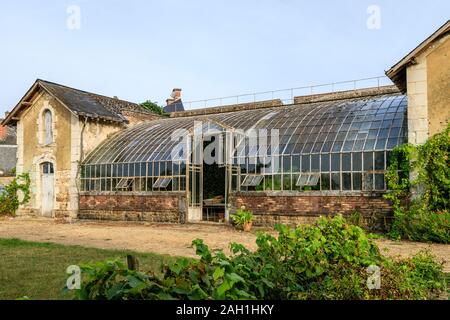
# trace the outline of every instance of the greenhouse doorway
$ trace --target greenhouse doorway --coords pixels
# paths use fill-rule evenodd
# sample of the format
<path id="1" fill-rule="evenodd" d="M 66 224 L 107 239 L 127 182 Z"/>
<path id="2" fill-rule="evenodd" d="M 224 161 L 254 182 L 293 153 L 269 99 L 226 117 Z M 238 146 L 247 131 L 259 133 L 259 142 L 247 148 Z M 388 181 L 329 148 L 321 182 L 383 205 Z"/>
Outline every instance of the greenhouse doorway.
<path id="1" fill-rule="evenodd" d="M 202 221 L 209 222 L 224 223 L 226 215 L 226 167 L 223 160 L 224 150 L 224 135 L 211 135 L 203 140 L 203 149 L 205 152 L 202 165 L 203 170 L 202 181 Z"/>

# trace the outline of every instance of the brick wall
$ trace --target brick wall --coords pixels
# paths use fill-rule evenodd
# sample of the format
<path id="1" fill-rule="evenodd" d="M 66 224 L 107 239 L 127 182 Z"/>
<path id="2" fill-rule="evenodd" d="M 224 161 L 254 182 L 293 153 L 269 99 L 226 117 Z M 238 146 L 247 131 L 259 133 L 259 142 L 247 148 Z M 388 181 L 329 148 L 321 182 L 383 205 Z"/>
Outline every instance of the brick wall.
<path id="1" fill-rule="evenodd" d="M 231 209 L 232 214 L 239 207 L 244 206 L 255 214 L 255 225 L 260 226 L 272 226 L 277 223 L 293 225 L 301 223 L 309 223 L 315 220 L 319 216 L 328 216 L 337 214 L 350 215 L 357 211 L 363 216 L 365 224 L 372 229 L 382 229 L 389 220 L 389 218 L 392 214 L 392 207 L 389 201 L 385 200 L 381 194 L 371 195 L 365 195 L 323 194 L 319 195 L 309 194 L 304 194 L 300 195 L 286 192 L 281 192 L 277 194 L 244 192 L 241 192 L 230 195 Z"/>
<path id="2" fill-rule="evenodd" d="M 184 193 L 153 193 L 149 194 L 129 193 L 103 193 L 93 194 L 81 193 L 79 199 L 79 206 L 78 219 L 108 220 L 125 221 L 140 221 L 157 222 L 184 223 L 186 214 L 186 198 Z"/>

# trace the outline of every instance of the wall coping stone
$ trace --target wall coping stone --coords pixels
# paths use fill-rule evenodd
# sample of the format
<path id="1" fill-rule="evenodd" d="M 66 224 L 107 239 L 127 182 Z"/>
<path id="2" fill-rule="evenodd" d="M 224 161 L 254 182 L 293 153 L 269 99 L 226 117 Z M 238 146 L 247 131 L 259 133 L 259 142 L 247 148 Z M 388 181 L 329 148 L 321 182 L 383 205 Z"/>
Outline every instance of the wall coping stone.
<path id="1" fill-rule="evenodd" d="M 123 192 L 115 191 L 117 192 L 95 191 L 96 192 L 88 191 L 80 191 L 80 196 L 160 196 L 173 197 L 186 196 L 186 192 L 162 192 L 164 191 L 156 192 L 155 191 L 149 192 L 145 192 L 143 191 L 139 192 L 135 191 L 131 192 Z"/>

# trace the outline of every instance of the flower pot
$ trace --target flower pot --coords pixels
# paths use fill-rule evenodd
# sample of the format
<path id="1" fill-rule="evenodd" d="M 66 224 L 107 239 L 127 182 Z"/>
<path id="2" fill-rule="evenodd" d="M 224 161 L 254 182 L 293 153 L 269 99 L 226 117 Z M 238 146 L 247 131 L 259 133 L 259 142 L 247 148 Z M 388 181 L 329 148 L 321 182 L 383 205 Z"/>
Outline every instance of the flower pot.
<path id="1" fill-rule="evenodd" d="M 252 227 L 253 222 L 251 220 L 250 222 L 243 224 L 243 230 L 246 232 L 250 232 Z"/>

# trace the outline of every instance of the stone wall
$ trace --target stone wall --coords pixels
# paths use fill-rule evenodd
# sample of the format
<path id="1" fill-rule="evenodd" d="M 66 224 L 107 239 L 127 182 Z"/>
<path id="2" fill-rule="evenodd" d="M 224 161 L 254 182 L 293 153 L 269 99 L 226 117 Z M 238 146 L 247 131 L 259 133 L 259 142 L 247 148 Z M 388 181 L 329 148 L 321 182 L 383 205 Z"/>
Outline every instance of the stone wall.
<path id="1" fill-rule="evenodd" d="M 106 193 L 81 193 L 79 199 L 79 206 L 78 219 L 126 221 L 143 221 L 154 222 L 177 223 L 184 223 L 186 219 L 186 195 L 184 192 L 176 193 L 161 192 L 143 193 L 126 193 L 122 192 Z"/>
<path id="2" fill-rule="evenodd" d="M 431 136 L 443 130 L 448 124 L 450 117 L 450 93 L 449 89 L 450 83 L 450 62 L 449 58 L 450 52 L 450 36 L 446 36 L 433 43 L 428 47 L 414 59 L 414 63 L 408 66 L 407 71 L 408 114 L 408 142 L 414 144 L 423 144 Z"/>
<path id="3" fill-rule="evenodd" d="M 428 69 L 427 71 L 428 85 L 428 113 L 429 133 L 431 137 L 445 129 L 450 120 L 450 34 L 448 36 L 442 39 L 435 44 L 435 49 L 428 55 L 427 60 Z"/>
<path id="4" fill-rule="evenodd" d="M 390 219 L 389 218 L 392 214 L 392 207 L 389 201 L 385 200 L 381 194 L 370 194 L 364 195 L 358 194 L 320 193 L 322 194 L 306 193 L 299 195 L 298 193 L 284 192 L 271 193 L 267 192 L 239 192 L 230 195 L 231 213 L 235 212 L 237 208 L 244 206 L 248 209 L 253 211 L 255 218 L 254 225 L 261 226 L 272 226 L 277 223 L 292 225 L 312 222 L 319 216 L 327 216 L 339 214 L 346 216 L 352 215 L 356 211 L 361 214 L 366 224 L 372 228 L 381 230 Z"/>
<path id="5" fill-rule="evenodd" d="M 427 61 L 425 56 L 421 56 L 416 59 L 416 64 L 408 67 L 407 72 L 407 83 L 408 105 L 407 117 L 408 119 L 408 142 L 416 145 L 425 143 L 429 136 L 428 123 L 428 112 L 427 89 Z"/>

